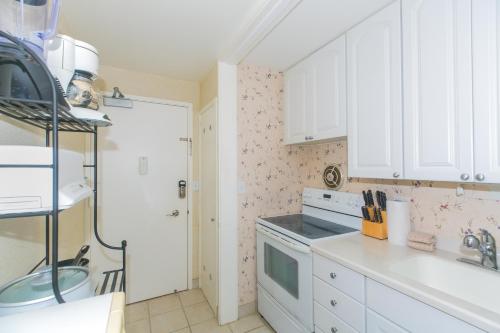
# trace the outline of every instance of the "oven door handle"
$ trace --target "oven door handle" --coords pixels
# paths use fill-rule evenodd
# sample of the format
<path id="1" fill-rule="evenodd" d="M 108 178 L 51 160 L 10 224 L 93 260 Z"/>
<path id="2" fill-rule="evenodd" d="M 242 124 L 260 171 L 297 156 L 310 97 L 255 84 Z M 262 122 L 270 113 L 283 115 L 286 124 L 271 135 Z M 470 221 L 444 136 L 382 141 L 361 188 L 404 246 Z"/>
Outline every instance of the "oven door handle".
<path id="1" fill-rule="evenodd" d="M 257 224 L 256 229 L 257 231 L 274 240 L 289 248 L 302 253 L 308 254 L 312 253 L 309 247 L 305 245 L 301 246 L 302 245 L 295 244 L 278 236 L 273 233 L 268 231 L 263 227 Z"/>

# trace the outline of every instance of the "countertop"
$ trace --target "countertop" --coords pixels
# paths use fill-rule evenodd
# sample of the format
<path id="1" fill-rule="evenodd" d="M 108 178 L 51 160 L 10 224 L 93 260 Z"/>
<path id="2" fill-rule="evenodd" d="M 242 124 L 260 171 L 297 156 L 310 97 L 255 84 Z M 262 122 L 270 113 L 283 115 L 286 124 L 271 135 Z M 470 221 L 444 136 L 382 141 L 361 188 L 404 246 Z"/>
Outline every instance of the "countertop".
<path id="1" fill-rule="evenodd" d="M 455 262 L 461 255 L 438 250 L 432 253 L 415 250 L 405 246 L 393 245 L 387 241 L 382 241 L 357 234 L 341 238 L 325 239 L 313 243 L 311 247 L 313 252 L 339 263 L 376 281 L 462 320 L 488 332 L 500 333 L 500 313 L 473 304 L 463 299 L 458 295 L 451 295 L 440 290 L 429 287 L 420 282 L 418 275 L 410 279 L 391 270 L 392 265 L 406 259 L 418 256 L 432 256 Z M 491 274 L 498 274 L 498 282 L 500 285 L 500 274 L 492 271 Z M 497 298 L 500 305 L 500 295 L 490 295 Z M 451 273 L 449 279 L 457 279 Z M 471 281 L 470 287 L 474 288 L 474 281 Z M 477 270 L 484 270 L 478 266 Z"/>
<path id="2" fill-rule="evenodd" d="M 45 333 L 65 333 L 69 332 L 76 333 L 119 333 L 123 332 L 125 298 L 123 293 L 114 293 L 89 298 L 68 303 L 61 304 L 8 316 L 0 317 L 0 332 L 19 333 L 30 332 Z"/>

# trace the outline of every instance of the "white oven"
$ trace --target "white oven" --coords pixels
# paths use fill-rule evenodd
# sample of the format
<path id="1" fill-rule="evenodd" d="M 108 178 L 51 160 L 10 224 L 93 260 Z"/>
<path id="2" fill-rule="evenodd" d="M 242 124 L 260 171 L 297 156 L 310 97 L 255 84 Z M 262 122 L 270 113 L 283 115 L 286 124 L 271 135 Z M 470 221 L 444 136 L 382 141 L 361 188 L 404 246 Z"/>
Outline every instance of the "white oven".
<path id="1" fill-rule="evenodd" d="M 284 325 L 294 325 L 294 332 L 313 332 L 312 254 L 309 246 L 301 243 L 261 225 L 257 225 L 257 274 L 259 287 L 264 289 L 272 303 L 261 307 L 261 302 L 259 298 L 259 310 L 277 330 L 282 322 Z M 280 316 L 275 315 L 282 306 L 286 310 L 279 313 L 287 313 L 296 319 L 284 323 Z"/>

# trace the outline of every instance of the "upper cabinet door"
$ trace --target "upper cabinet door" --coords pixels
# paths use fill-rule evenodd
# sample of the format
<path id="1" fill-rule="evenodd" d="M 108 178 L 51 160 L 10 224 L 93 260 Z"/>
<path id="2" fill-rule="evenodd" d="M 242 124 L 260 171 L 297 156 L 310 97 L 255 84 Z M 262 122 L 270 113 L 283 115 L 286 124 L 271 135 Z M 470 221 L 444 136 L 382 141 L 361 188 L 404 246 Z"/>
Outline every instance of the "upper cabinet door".
<path id="1" fill-rule="evenodd" d="M 471 33 L 471 0 L 403 0 L 402 18 L 403 30 L 403 50 L 405 161 L 405 177 L 409 179 L 441 180 L 446 181 L 472 181 L 473 163 L 473 131 Z"/>
<path id="2" fill-rule="evenodd" d="M 473 91 L 474 97 L 474 128 L 475 181 L 496 183 L 500 182 L 500 93 L 500 86 L 499 82 L 500 76 L 500 3 L 496 0 L 473 0 L 472 20 L 473 47 L 474 87 Z"/>
<path id="3" fill-rule="evenodd" d="M 307 74 L 307 69 L 305 64 L 300 64 L 295 67 L 287 71 L 284 76 L 285 116 L 284 120 L 285 136 L 284 140 L 286 144 L 291 144 L 303 142 L 305 141 L 309 131 L 307 119 L 307 98 L 306 94 Z"/>
<path id="4" fill-rule="evenodd" d="M 385 8 L 349 31 L 347 35 L 348 127 L 348 171 L 350 177 L 389 178 L 403 177 L 401 74 L 401 39 L 400 6 L 399 0 Z"/>
<path id="5" fill-rule="evenodd" d="M 314 54 L 311 57 L 308 61 L 311 75 L 308 85 L 309 92 L 312 96 L 313 108 L 311 134 L 314 140 L 322 140 L 347 136 L 346 119 L 346 57 L 345 36 L 343 35 Z"/>

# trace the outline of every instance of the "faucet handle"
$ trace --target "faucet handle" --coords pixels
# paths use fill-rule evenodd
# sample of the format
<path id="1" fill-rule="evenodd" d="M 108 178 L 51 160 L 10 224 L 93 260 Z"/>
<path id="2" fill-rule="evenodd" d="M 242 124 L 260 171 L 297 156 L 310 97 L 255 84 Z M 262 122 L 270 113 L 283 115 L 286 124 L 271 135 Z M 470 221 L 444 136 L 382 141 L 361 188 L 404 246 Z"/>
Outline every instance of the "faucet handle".
<path id="1" fill-rule="evenodd" d="M 482 243 L 487 244 L 495 244 L 495 240 L 492 234 L 485 229 L 481 229 L 481 239 Z"/>

